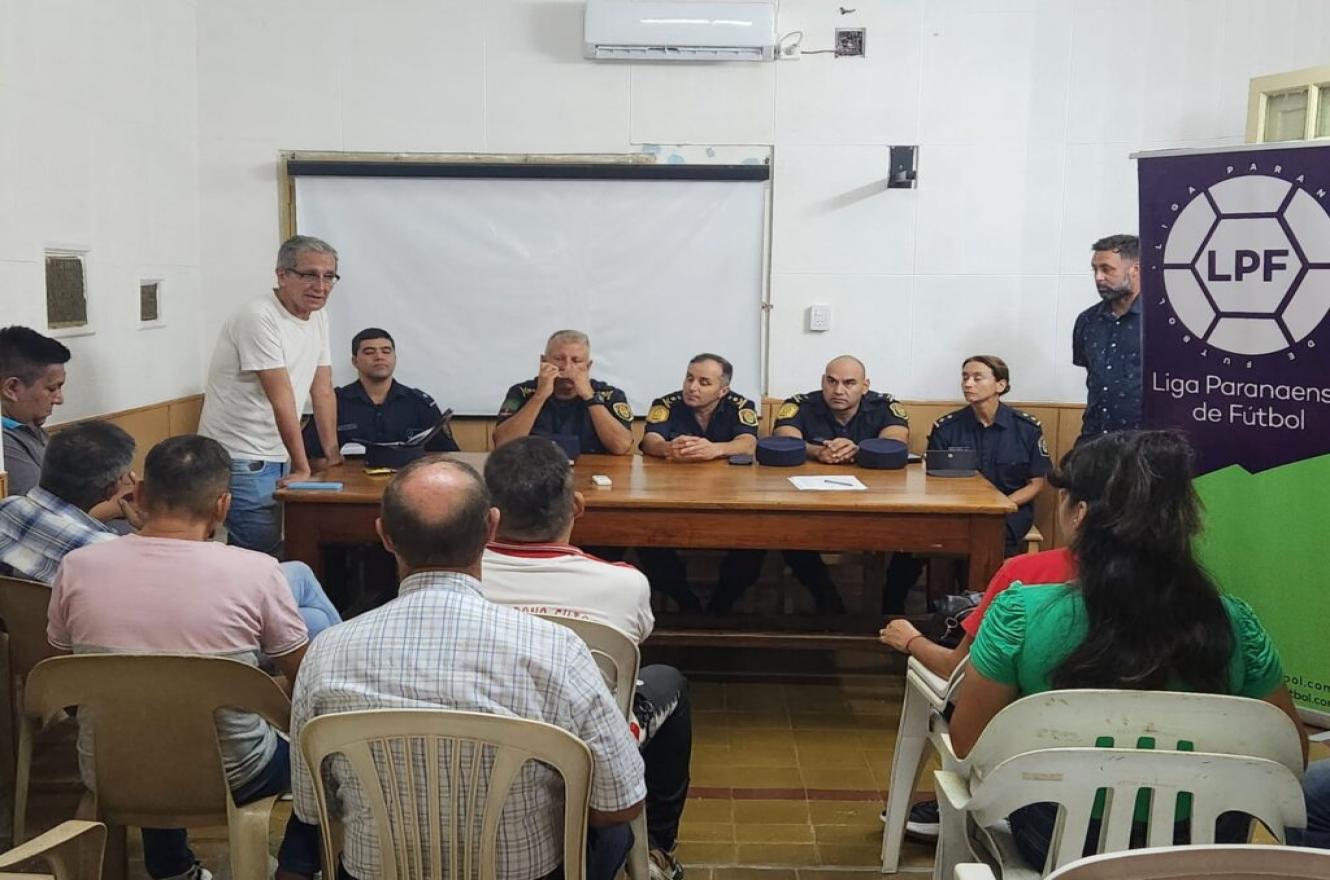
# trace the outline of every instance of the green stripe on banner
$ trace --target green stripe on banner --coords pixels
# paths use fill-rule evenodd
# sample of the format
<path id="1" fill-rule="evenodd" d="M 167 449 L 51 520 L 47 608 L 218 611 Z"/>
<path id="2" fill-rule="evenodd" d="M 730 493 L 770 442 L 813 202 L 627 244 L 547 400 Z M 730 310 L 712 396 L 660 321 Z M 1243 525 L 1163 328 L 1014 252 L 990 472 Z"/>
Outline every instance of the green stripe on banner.
<path id="1" fill-rule="evenodd" d="M 1330 574 L 1326 573 L 1330 544 L 1325 527 L 1330 520 L 1330 454 L 1277 467 L 1254 475 L 1236 465 L 1199 477 L 1196 485 L 1206 508 L 1206 526 L 1200 548 L 1201 558 L 1223 589 L 1249 602 L 1272 637 L 1283 661 L 1286 679 L 1296 705 L 1330 721 L 1330 639 L 1326 638 L 1330 604 Z"/>

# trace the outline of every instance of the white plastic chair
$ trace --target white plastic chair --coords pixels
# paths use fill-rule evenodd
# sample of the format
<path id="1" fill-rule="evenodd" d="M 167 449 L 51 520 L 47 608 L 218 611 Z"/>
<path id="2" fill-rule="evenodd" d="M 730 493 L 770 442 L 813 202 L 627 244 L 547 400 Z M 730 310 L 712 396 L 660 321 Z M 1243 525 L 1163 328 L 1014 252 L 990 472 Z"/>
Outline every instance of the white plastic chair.
<path id="1" fill-rule="evenodd" d="M 947 724 L 941 715 L 949 696 L 961 680 L 968 665 L 968 658 L 962 661 L 947 680 L 933 673 L 911 656 L 907 665 L 905 696 L 893 753 L 882 842 L 882 873 L 895 873 L 898 868 L 911 797 L 917 785 L 919 774 L 924 760 L 925 746 L 931 744 L 943 760 L 943 769 L 951 769 L 947 759 L 951 749 L 943 747 L 941 737 L 947 731 Z"/>
<path id="2" fill-rule="evenodd" d="M 0 878 L 33 878 L 31 874 L 12 874 L 7 871 L 31 861 L 40 861 L 45 863 L 53 880 L 100 880 L 107 833 L 106 825 L 98 822 L 68 820 L 27 842 L 0 855 Z"/>
<path id="3" fill-rule="evenodd" d="M 322 715 L 307 723 L 300 736 L 300 748 L 310 770 L 318 805 L 325 872 L 334 871 L 338 858 L 322 768 L 325 759 L 338 754 L 346 759 L 360 784 L 375 827 L 381 855 L 377 877 L 388 880 L 404 877 L 494 880 L 497 875 L 497 835 L 504 802 L 523 765 L 530 760 L 545 764 L 561 775 L 564 787 L 564 877 L 568 880 L 583 880 L 592 760 L 586 745 L 564 729 L 542 722 L 485 713 L 426 709 L 360 711 Z M 488 778 L 484 804 L 478 804 L 478 779 Z M 421 828 L 444 831 L 422 837 Z"/>
<path id="4" fill-rule="evenodd" d="M 1217 845 L 1204 846 L 1171 846 L 1092 856 L 1073 862 L 1049 875 L 1048 880 L 1209 880 L 1221 878 L 1234 880 L 1330 880 L 1330 852 L 1317 849 L 1265 845 Z M 967 864 L 957 866 L 954 880 L 995 880 L 988 865 Z"/>
<path id="5" fill-rule="evenodd" d="M 618 706 L 628 722 L 634 721 L 633 705 L 640 661 L 638 645 L 623 632 L 604 624 L 557 615 L 540 615 L 545 619 L 568 628 L 575 632 L 589 648 Z M 631 823 L 634 841 L 625 866 L 630 880 L 650 880 L 649 845 L 645 809 Z"/>
<path id="6" fill-rule="evenodd" d="M 1005 708 L 988 724 L 965 761 L 954 759 L 936 775 L 942 824 L 935 878 L 949 878 L 955 865 L 965 861 L 996 861 L 1006 877 L 1037 877 L 1080 857 L 1096 790 L 1113 791 L 1104 813 L 1099 846 L 1101 852 L 1123 851 L 1128 845 L 1135 794 L 1141 788 L 1155 789 L 1148 832 L 1152 843 L 1172 842 L 1175 793 L 1192 792 L 1193 843 L 1212 843 L 1214 817 L 1228 810 L 1255 815 L 1281 840 L 1284 827 L 1303 827 L 1306 816 L 1299 781 L 1303 769 L 1299 733 L 1284 713 L 1266 702 L 1237 697 L 1169 692 L 1086 690 L 1047 692 L 1024 698 Z M 1021 805 L 1048 801 L 1062 805 L 1044 870 L 1032 871 L 1017 858 L 1005 816 Z M 952 755 L 948 734 L 941 735 L 942 748 Z"/>
<path id="7" fill-rule="evenodd" d="M 267 876 L 267 839 L 275 795 L 236 805 L 222 767 L 215 713 L 226 708 L 257 714 L 280 731 L 289 728 L 290 699 L 271 678 L 257 668 L 232 659 L 205 656 L 105 654 L 84 654 L 46 659 L 32 669 L 25 688 L 23 724 L 20 731 L 15 814 L 15 840 L 23 838 L 34 735 L 39 727 L 73 705 L 93 719 L 93 743 L 96 792 L 84 793 L 78 817 L 104 821 L 108 827 L 104 870 L 108 877 L 127 875 L 126 827 L 177 828 L 227 826 L 232 876 L 241 880 L 264 880 Z"/>

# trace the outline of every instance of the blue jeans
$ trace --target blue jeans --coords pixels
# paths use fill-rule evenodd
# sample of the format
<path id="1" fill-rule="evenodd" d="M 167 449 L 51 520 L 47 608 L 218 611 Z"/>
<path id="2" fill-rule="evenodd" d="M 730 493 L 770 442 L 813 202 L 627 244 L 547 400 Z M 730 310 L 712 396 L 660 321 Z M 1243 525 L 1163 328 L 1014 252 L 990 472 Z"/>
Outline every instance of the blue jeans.
<path id="1" fill-rule="evenodd" d="M 328 598 L 317 578 L 306 563 L 293 561 L 280 563 L 280 567 L 289 585 L 299 612 L 305 623 L 311 641 L 321 632 L 331 626 L 343 622 L 340 614 Z"/>
<path id="2" fill-rule="evenodd" d="M 142 828 L 141 832 L 143 844 L 145 869 L 154 880 L 182 875 L 196 864 L 197 859 L 188 845 L 187 831 L 183 829 L 156 829 Z M 320 863 L 320 832 L 318 826 L 300 822 L 293 814 L 287 824 L 278 854 L 279 867 L 311 877 Z M 256 777 L 232 792 L 238 806 L 272 795 L 290 791 L 290 767 L 289 744 L 279 737 L 275 755 Z"/>
<path id="3" fill-rule="evenodd" d="M 232 496 L 232 504 L 225 523 L 228 533 L 229 544 L 279 557 L 282 545 L 282 524 L 281 507 L 273 497 L 278 481 L 288 469 L 285 463 L 240 459 L 232 459 L 230 489 Z"/>
<path id="4" fill-rule="evenodd" d="M 1330 760 L 1322 760 L 1309 764 L 1304 778 L 1303 785 L 1307 814 L 1307 830 L 1287 829 L 1287 841 L 1291 845 L 1330 849 Z"/>

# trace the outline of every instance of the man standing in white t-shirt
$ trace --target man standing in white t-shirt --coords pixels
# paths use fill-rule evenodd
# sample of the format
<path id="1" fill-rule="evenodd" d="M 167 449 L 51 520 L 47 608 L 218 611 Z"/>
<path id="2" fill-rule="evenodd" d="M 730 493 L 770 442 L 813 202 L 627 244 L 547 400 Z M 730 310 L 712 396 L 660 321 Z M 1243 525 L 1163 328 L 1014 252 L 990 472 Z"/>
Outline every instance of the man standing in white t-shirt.
<path id="1" fill-rule="evenodd" d="M 199 433 L 217 440 L 232 457 L 231 491 L 233 502 L 226 524 L 231 544 L 276 555 L 280 552 L 282 533 L 281 512 L 273 496 L 276 487 L 310 477 L 310 468 L 301 435 L 300 416 L 312 399 L 315 423 L 330 465 L 342 462 L 336 438 L 336 402 L 332 383 L 328 320 L 324 308 L 339 277 L 337 252 L 321 239 L 297 235 L 284 242 L 279 249 L 276 268 L 277 286 L 272 293 L 249 301 L 223 327 L 210 365 Z"/>

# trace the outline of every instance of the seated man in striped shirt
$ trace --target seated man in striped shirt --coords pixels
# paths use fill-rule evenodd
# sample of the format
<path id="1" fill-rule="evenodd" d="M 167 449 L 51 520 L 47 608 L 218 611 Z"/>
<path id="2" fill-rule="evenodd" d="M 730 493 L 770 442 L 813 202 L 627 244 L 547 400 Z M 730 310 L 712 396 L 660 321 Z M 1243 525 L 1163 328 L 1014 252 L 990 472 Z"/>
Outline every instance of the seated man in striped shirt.
<path id="1" fill-rule="evenodd" d="M 118 507 L 135 485 L 131 470 L 136 442 L 123 430 L 110 422 L 92 421 L 71 425 L 51 437 L 40 472 L 39 483 L 25 493 L 0 500 L 0 573 L 50 583 L 65 555 L 84 546 L 117 538 L 117 533 L 90 512 L 108 502 Z M 135 515 L 131 507 L 123 507 L 128 515 Z"/>
<path id="2" fill-rule="evenodd" d="M 485 600 L 481 586 L 481 556 L 500 519 L 482 480 L 470 466 L 435 455 L 420 459 L 403 468 L 385 488 L 378 528 L 385 547 L 395 556 L 402 580 L 397 598 L 326 632 L 310 646 L 293 694 L 291 738 L 294 743 L 312 718 L 336 712 L 404 708 L 478 711 L 546 722 L 563 728 L 585 742 L 593 759 L 587 863 L 589 880 L 613 880 L 633 841 L 628 823 L 641 812 L 645 791 L 642 763 L 636 745 L 586 645 L 567 628 Z M 562 783 L 551 769 L 529 761 L 517 776 L 500 821 L 497 840 L 498 880 L 541 880 L 562 868 Z M 336 791 L 335 811 L 346 830 L 342 864 L 323 871 L 366 880 L 382 876 L 382 852 L 364 791 L 344 756 L 328 760 L 322 771 L 330 789 Z M 307 823 L 316 823 L 318 814 L 310 767 L 293 751 L 292 774 L 295 816 Z"/>

